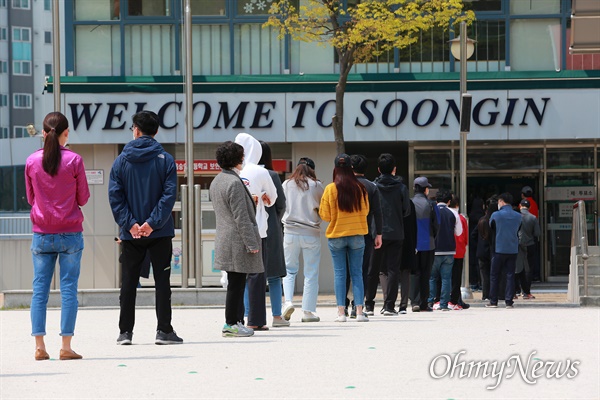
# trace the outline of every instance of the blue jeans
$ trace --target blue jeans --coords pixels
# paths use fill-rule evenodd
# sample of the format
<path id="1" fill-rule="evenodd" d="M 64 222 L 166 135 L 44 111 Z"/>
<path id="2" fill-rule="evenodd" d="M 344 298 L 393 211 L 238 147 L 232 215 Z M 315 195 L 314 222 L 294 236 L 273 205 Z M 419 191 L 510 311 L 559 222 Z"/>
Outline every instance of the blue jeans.
<path id="1" fill-rule="evenodd" d="M 31 305 L 32 336 L 42 336 L 46 334 L 46 314 L 50 288 L 57 258 L 60 266 L 61 318 L 61 336 L 73 336 L 78 307 L 77 289 L 80 272 L 80 265 L 84 243 L 82 232 L 76 233 L 48 234 L 34 233 L 31 248 L 34 272 L 33 285 L 33 293 Z"/>
<path id="2" fill-rule="evenodd" d="M 271 303 L 272 316 L 281 316 L 282 306 L 282 277 L 272 277 L 267 279 L 269 286 L 269 295 Z M 248 317 L 250 308 L 248 286 L 246 283 L 244 293 L 244 316 Z"/>
<path id="3" fill-rule="evenodd" d="M 304 282 L 302 302 L 302 311 L 316 312 L 317 301 L 319 286 L 319 268 L 320 262 L 321 240 L 320 236 L 287 234 L 284 235 L 284 251 L 287 274 L 283 279 L 283 286 L 285 301 L 292 302 L 294 293 L 295 282 L 299 269 L 300 252 L 302 252 L 304 271 Z"/>
<path id="4" fill-rule="evenodd" d="M 334 272 L 334 287 L 337 305 L 344 307 L 346 303 L 346 269 L 348 265 L 352 282 L 353 294 L 355 302 L 355 306 L 364 306 L 364 288 L 362 274 L 362 263 L 365 244 L 363 235 L 356 235 L 344 237 L 328 239 L 328 244 L 332 257 Z"/>
<path id="5" fill-rule="evenodd" d="M 454 255 L 435 255 L 430 278 L 430 286 L 428 302 L 432 303 L 437 292 L 437 283 L 438 277 L 441 277 L 442 284 L 440 298 L 440 308 L 447 308 L 451 293 L 452 279 L 452 270 L 454 263 Z"/>

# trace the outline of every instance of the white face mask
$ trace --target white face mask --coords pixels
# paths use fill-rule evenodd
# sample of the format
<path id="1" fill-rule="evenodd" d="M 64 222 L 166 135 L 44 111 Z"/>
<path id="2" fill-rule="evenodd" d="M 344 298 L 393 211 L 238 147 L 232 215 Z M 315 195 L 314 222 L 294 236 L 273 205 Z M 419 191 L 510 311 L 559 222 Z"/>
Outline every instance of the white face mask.
<path id="1" fill-rule="evenodd" d="M 133 140 L 137 139 L 136 138 L 135 133 L 132 134 Z"/>

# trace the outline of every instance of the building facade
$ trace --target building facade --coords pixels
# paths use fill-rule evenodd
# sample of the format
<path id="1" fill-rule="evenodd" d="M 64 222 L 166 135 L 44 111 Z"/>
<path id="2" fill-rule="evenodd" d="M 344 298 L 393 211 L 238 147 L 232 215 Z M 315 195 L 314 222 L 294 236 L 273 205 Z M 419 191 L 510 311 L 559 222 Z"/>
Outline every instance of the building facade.
<path id="1" fill-rule="evenodd" d="M 570 0 L 488 0 L 464 2 L 478 16 L 467 35 L 477 41 L 474 55 L 468 62 L 468 90 L 473 96 L 473 116 L 467 154 L 468 205 L 472 199 L 510 190 L 517 198 L 523 186 L 531 186 L 541 209 L 540 220 L 544 233 L 540 253 L 544 280 L 566 280 L 571 233 L 569 208 L 576 199 L 585 199 L 590 217 L 597 209 L 598 187 L 598 139 L 600 132 L 600 55 L 569 56 Z M 117 232 L 107 201 L 107 180 L 112 162 L 130 138 L 130 116 L 140 109 L 151 109 L 161 116 L 161 129 L 157 138 L 176 159 L 183 162 L 185 137 L 184 58 L 182 0 L 66 0 L 61 3 L 61 108 L 71 122 L 70 145 L 84 157 L 92 194 L 91 202 L 84 208 L 86 248 L 80 287 L 118 287 L 118 251 L 113 239 Z M 193 19 L 191 51 L 194 80 L 194 130 L 195 182 L 205 191 L 219 168 L 214 168 L 214 148 L 242 131 L 270 143 L 283 179 L 299 157 L 308 156 L 316 161 L 318 178 L 330 183 L 335 153 L 331 120 L 335 110 L 335 87 L 339 68 L 332 48 L 281 39 L 263 26 L 270 0 L 191 0 Z M 414 176 L 427 175 L 436 189 L 459 189 L 458 65 L 449 51 L 450 30 L 435 29 L 420 33 L 420 42 L 408 48 L 391 51 L 353 68 L 346 93 L 344 122 L 347 153 L 364 153 L 370 160 L 369 178 L 375 178 L 377 155 L 391 151 L 399 162 L 399 170 L 410 188 Z M 17 138 L 0 139 L 0 158 L 2 173 L 2 212 L 10 218 L 20 214 L 26 222 L 28 207 L 23 201 L 22 170 L 26 156 L 40 146 L 39 138 Z M 23 267 L 18 274 L 1 266 L 2 289 L 30 288 L 27 226 L 15 224 L 14 219 L 5 222 L 0 246 L 17 246 L 14 262 Z M 203 267 L 206 285 L 218 284 L 210 261 L 214 220 L 209 197 L 203 197 L 202 209 Z M 333 292 L 331 261 L 323 238 L 321 288 Z M 40 132 L 43 115 L 54 108 L 52 94 L 42 95 L 43 112 L 35 117 L 34 128 Z M 590 240 L 597 241 L 597 221 L 589 217 Z M 174 253 L 174 272 L 182 259 Z M 350 8 L 357 1 L 349 0 L 343 3 Z"/>

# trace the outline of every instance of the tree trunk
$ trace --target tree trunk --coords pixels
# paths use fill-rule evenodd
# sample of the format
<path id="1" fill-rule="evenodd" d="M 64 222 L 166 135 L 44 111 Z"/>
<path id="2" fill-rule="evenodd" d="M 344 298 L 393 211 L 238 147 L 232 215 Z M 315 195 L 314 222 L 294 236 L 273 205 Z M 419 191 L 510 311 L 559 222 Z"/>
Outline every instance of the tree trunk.
<path id="1" fill-rule="evenodd" d="M 339 81 L 336 86 L 336 113 L 333 118 L 334 139 L 336 143 L 336 150 L 337 154 L 345 153 L 345 146 L 343 126 L 344 104 L 344 97 L 346 86 L 347 76 L 340 75 Z"/>

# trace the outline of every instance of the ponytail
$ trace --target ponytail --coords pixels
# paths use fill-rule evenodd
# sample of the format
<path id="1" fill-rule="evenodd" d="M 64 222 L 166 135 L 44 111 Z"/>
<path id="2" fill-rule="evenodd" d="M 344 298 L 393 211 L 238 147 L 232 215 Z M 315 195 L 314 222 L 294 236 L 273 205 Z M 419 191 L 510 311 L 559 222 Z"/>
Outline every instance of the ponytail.
<path id="1" fill-rule="evenodd" d="M 59 112 L 50 112 L 45 118 L 43 124 L 43 128 L 46 135 L 44 142 L 42 165 L 45 172 L 52 176 L 57 175 L 61 159 L 61 151 L 59 141 L 59 137 L 68 127 L 68 122 L 65 116 Z"/>

